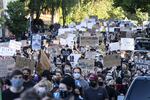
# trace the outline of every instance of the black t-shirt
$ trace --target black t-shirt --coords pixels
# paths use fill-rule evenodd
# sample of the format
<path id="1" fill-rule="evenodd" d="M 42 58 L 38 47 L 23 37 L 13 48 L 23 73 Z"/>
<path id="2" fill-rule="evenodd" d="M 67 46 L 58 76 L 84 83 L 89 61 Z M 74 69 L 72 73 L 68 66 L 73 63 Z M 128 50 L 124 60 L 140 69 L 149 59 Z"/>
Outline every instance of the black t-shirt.
<path id="1" fill-rule="evenodd" d="M 8 89 L 2 92 L 2 100 L 12 100 L 16 99 L 20 97 L 20 95 L 24 90 L 22 92 L 16 93 L 11 92 L 10 89 Z"/>
<path id="2" fill-rule="evenodd" d="M 102 87 L 96 88 L 98 89 L 94 89 L 90 87 L 86 90 L 85 89 L 84 96 L 85 100 L 104 100 L 109 97 L 108 96 L 106 89 Z"/>
<path id="3" fill-rule="evenodd" d="M 113 100 L 111 99 L 113 98 L 117 98 L 117 91 L 113 88 L 109 86 L 107 86 L 105 87 L 109 96 L 109 100 Z M 115 99 L 115 100 L 116 100 L 117 99 Z"/>
<path id="4" fill-rule="evenodd" d="M 30 81 L 26 82 L 23 83 L 23 85 L 25 89 L 25 90 L 33 87 L 35 84 L 31 79 Z"/>

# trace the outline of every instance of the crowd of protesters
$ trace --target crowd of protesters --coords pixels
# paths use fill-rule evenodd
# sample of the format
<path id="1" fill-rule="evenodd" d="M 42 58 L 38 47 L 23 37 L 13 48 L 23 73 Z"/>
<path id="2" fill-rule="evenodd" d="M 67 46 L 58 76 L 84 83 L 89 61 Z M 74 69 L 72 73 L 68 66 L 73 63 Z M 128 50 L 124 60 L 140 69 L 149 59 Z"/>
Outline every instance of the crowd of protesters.
<path id="1" fill-rule="evenodd" d="M 134 54 L 134 56 L 131 56 L 131 52 L 124 52 L 126 53 L 125 57 L 122 57 L 121 64 L 122 65 L 116 66 L 107 67 L 103 65 L 103 55 L 99 55 L 99 59 L 95 60 L 95 65 L 94 65 L 92 70 L 90 70 L 87 74 L 83 73 L 83 69 L 79 66 L 78 65 L 74 66 L 72 66 L 70 62 L 67 58 L 72 52 L 78 52 L 82 53 L 81 58 L 85 57 L 86 48 L 82 47 L 78 47 L 70 48 L 66 45 L 65 47 L 61 48 L 61 50 L 60 54 L 56 55 L 56 54 L 52 56 L 52 61 L 54 65 L 55 66 L 53 70 L 52 69 L 48 70 L 42 70 L 42 74 L 37 72 L 38 71 L 32 72 L 30 68 L 26 67 L 20 70 L 16 69 L 11 72 L 7 77 L 1 79 L 2 100 L 117 100 L 118 96 L 122 95 L 126 95 L 128 89 L 132 81 L 138 76 L 146 75 L 150 74 L 150 72 L 149 68 L 141 67 L 135 67 L 135 63 L 133 61 L 137 60 L 138 59 L 144 59 L 148 60 L 150 59 L 149 54 L 149 52 L 144 53 L 140 53 L 140 52 Z M 106 53 L 110 54 L 111 53 L 116 53 L 119 51 L 113 52 L 109 52 L 109 43 L 110 43 L 114 40 L 118 40 L 117 34 L 115 37 L 117 37 L 111 40 L 107 32 L 103 32 L 105 48 L 106 48 Z M 30 58 L 30 53 L 25 50 L 23 54 L 19 53 L 16 55 L 22 55 L 28 58 Z M 52 39 L 56 39 L 56 34 L 52 35 Z M 96 51 L 95 47 L 90 49 L 92 51 Z M 50 40 L 48 43 L 51 44 Z M 44 49 L 45 49 L 46 52 L 46 46 Z"/>

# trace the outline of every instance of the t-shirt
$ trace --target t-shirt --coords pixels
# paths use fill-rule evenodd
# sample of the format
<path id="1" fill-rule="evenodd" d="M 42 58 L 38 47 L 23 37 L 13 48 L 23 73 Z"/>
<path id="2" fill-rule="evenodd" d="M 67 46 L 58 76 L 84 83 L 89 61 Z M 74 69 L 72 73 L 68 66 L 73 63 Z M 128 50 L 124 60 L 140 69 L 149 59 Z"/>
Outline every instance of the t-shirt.
<path id="1" fill-rule="evenodd" d="M 20 97 L 20 95 L 24 90 L 22 92 L 18 93 L 14 93 L 9 90 L 11 89 L 8 89 L 2 92 L 2 100 L 12 100 L 16 99 Z"/>
<path id="2" fill-rule="evenodd" d="M 25 90 L 33 87 L 35 84 L 34 82 L 30 80 L 31 81 L 25 82 L 24 81 L 23 85 L 25 89 Z"/>
<path id="3" fill-rule="evenodd" d="M 85 100 L 104 100 L 109 97 L 108 96 L 106 89 L 102 87 L 100 87 L 96 89 L 95 89 L 91 87 L 89 87 L 86 91 L 85 89 L 84 96 Z"/>

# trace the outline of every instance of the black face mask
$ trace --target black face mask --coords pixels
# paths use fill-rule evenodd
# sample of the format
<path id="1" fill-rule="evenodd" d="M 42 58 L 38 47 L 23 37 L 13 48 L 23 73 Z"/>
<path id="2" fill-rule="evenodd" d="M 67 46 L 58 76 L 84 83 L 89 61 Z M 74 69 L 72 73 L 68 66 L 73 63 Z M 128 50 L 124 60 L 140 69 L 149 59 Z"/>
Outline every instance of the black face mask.
<path id="1" fill-rule="evenodd" d="M 98 82 L 99 86 L 103 86 L 104 83 L 102 82 Z"/>
<path id="2" fill-rule="evenodd" d="M 97 85 L 97 83 L 96 82 L 92 82 L 91 80 L 90 85 L 90 86 L 95 88 Z"/>
<path id="3" fill-rule="evenodd" d="M 27 75 L 23 75 L 23 78 L 26 80 L 28 80 L 29 76 Z"/>
<path id="4" fill-rule="evenodd" d="M 68 91 L 60 91 L 60 97 L 62 98 L 66 98 L 68 95 L 69 94 Z"/>

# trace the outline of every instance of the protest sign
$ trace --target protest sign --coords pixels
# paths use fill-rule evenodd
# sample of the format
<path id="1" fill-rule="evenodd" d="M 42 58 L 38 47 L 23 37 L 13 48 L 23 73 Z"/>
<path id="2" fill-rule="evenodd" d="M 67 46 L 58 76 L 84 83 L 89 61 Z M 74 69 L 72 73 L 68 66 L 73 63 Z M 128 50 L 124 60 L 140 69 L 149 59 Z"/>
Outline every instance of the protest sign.
<path id="1" fill-rule="evenodd" d="M 5 57 L 2 59 L 0 59 L 0 77 L 6 77 L 9 72 L 13 70 L 15 66 L 15 62 L 14 58 L 10 57 Z"/>
<path id="2" fill-rule="evenodd" d="M 81 56 L 81 54 L 70 54 L 68 57 L 68 59 L 70 62 L 73 68 L 74 67 L 75 67 L 78 62 L 78 61 Z"/>
<path id="3" fill-rule="evenodd" d="M 0 56 L 15 56 L 13 55 L 17 52 L 15 50 L 8 47 L 0 47 Z"/>
<path id="4" fill-rule="evenodd" d="M 21 68 L 28 67 L 33 71 L 36 63 L 35 61 L 24 57 L 21 57 L 17 56 L 16 59 L 16 68 L 23 69 Z"/>
<path id="5" fill-rule="evenodd" d="M 134 50 L 135 45 L 134 40 L 133 38 L 121 38 L 121 48 L 119 49 L 124 50 L 132 50 L 130 51 Z"/>
<path id="6" fill-rule="evenodd" d="M 88 59 L 95 59 L 96 55 L 97 57 L 97 52 L 89 51 L 85 53 L 85 58 Z"/>
<path id="7" fill-rule="evenodd" d="M 9 48 L 11 48 L 15 50 L 21 50 L 22 43 L 20 42 L 18 42 L 14 40 L 10 40 L 9 44 Z"/>
<path id="8" fill-rule="evenodd" d="M 7 76 L 8 70 L 7 66 L 6 66 L 0 64 L 0 77 L 6 77 Z"/>
<path id="9" fill-rule="evenodd" d="M 81 36 L 80 39 L 80 46 L 99 46 L 99 38 L 95 36 Z"/>
<path id="10" fill-rule="evenodd" d="M 41 51 L 40 62 L 41 66 L 42 64 L 42 69 L 44 69 L 47 70 L 45 69 L 49 70 L 50 68 L 50 60 L 49 59 L 43 50 Z"/>
<path id="11" fill-rule="evenodd" d="M 116 54 L 111 54 L 113 55 L 106 55 L 104 58 L 104 66 L 107 67 L 111 67 L 121 65 L 121 59 L 120 55 Z"/>
<path id="12" fill-rule="evenodd" d="M 33 35 L 32 38 L 32 50 L 40 50 L 41 49 L 42 37 L 40 35 L 36 34 L 37 35 Z"/>
<path id="13" fill-rule="evenodd" d="M 30 46 L 29 45 L 29 44 L 27 40 L 23 40 L 21 41 L 22 47 Z"/>
<path id="14" fill-rule="evenodd" d="M 81 68 L 93 68 L 94 66 L 94 60 L 83 59 L 79 59 L 79 62 L 78 63 Z"/>
<path id="15" fill-rule="evenodd" d="M 116 43 L 110 43 L 109 46 L 110 51 L 115 51 L 120 50 L 120 43 L 118 42 L 114 42 Z"/>
<path id="16" fill-rule="evenodd" d="M 136 67 L 139 68 L 145 68 L 150 69 L 150 60 L 145 60 L 141 59 L 139 60 L 135 60 L 134 62 Z"/>
<path id="17" fill-rule="evenodd" d="M 0 47 L 8 47 L 9 46 L 9 42 L 2 42 L 1 44 L 0 42 Z"/>

